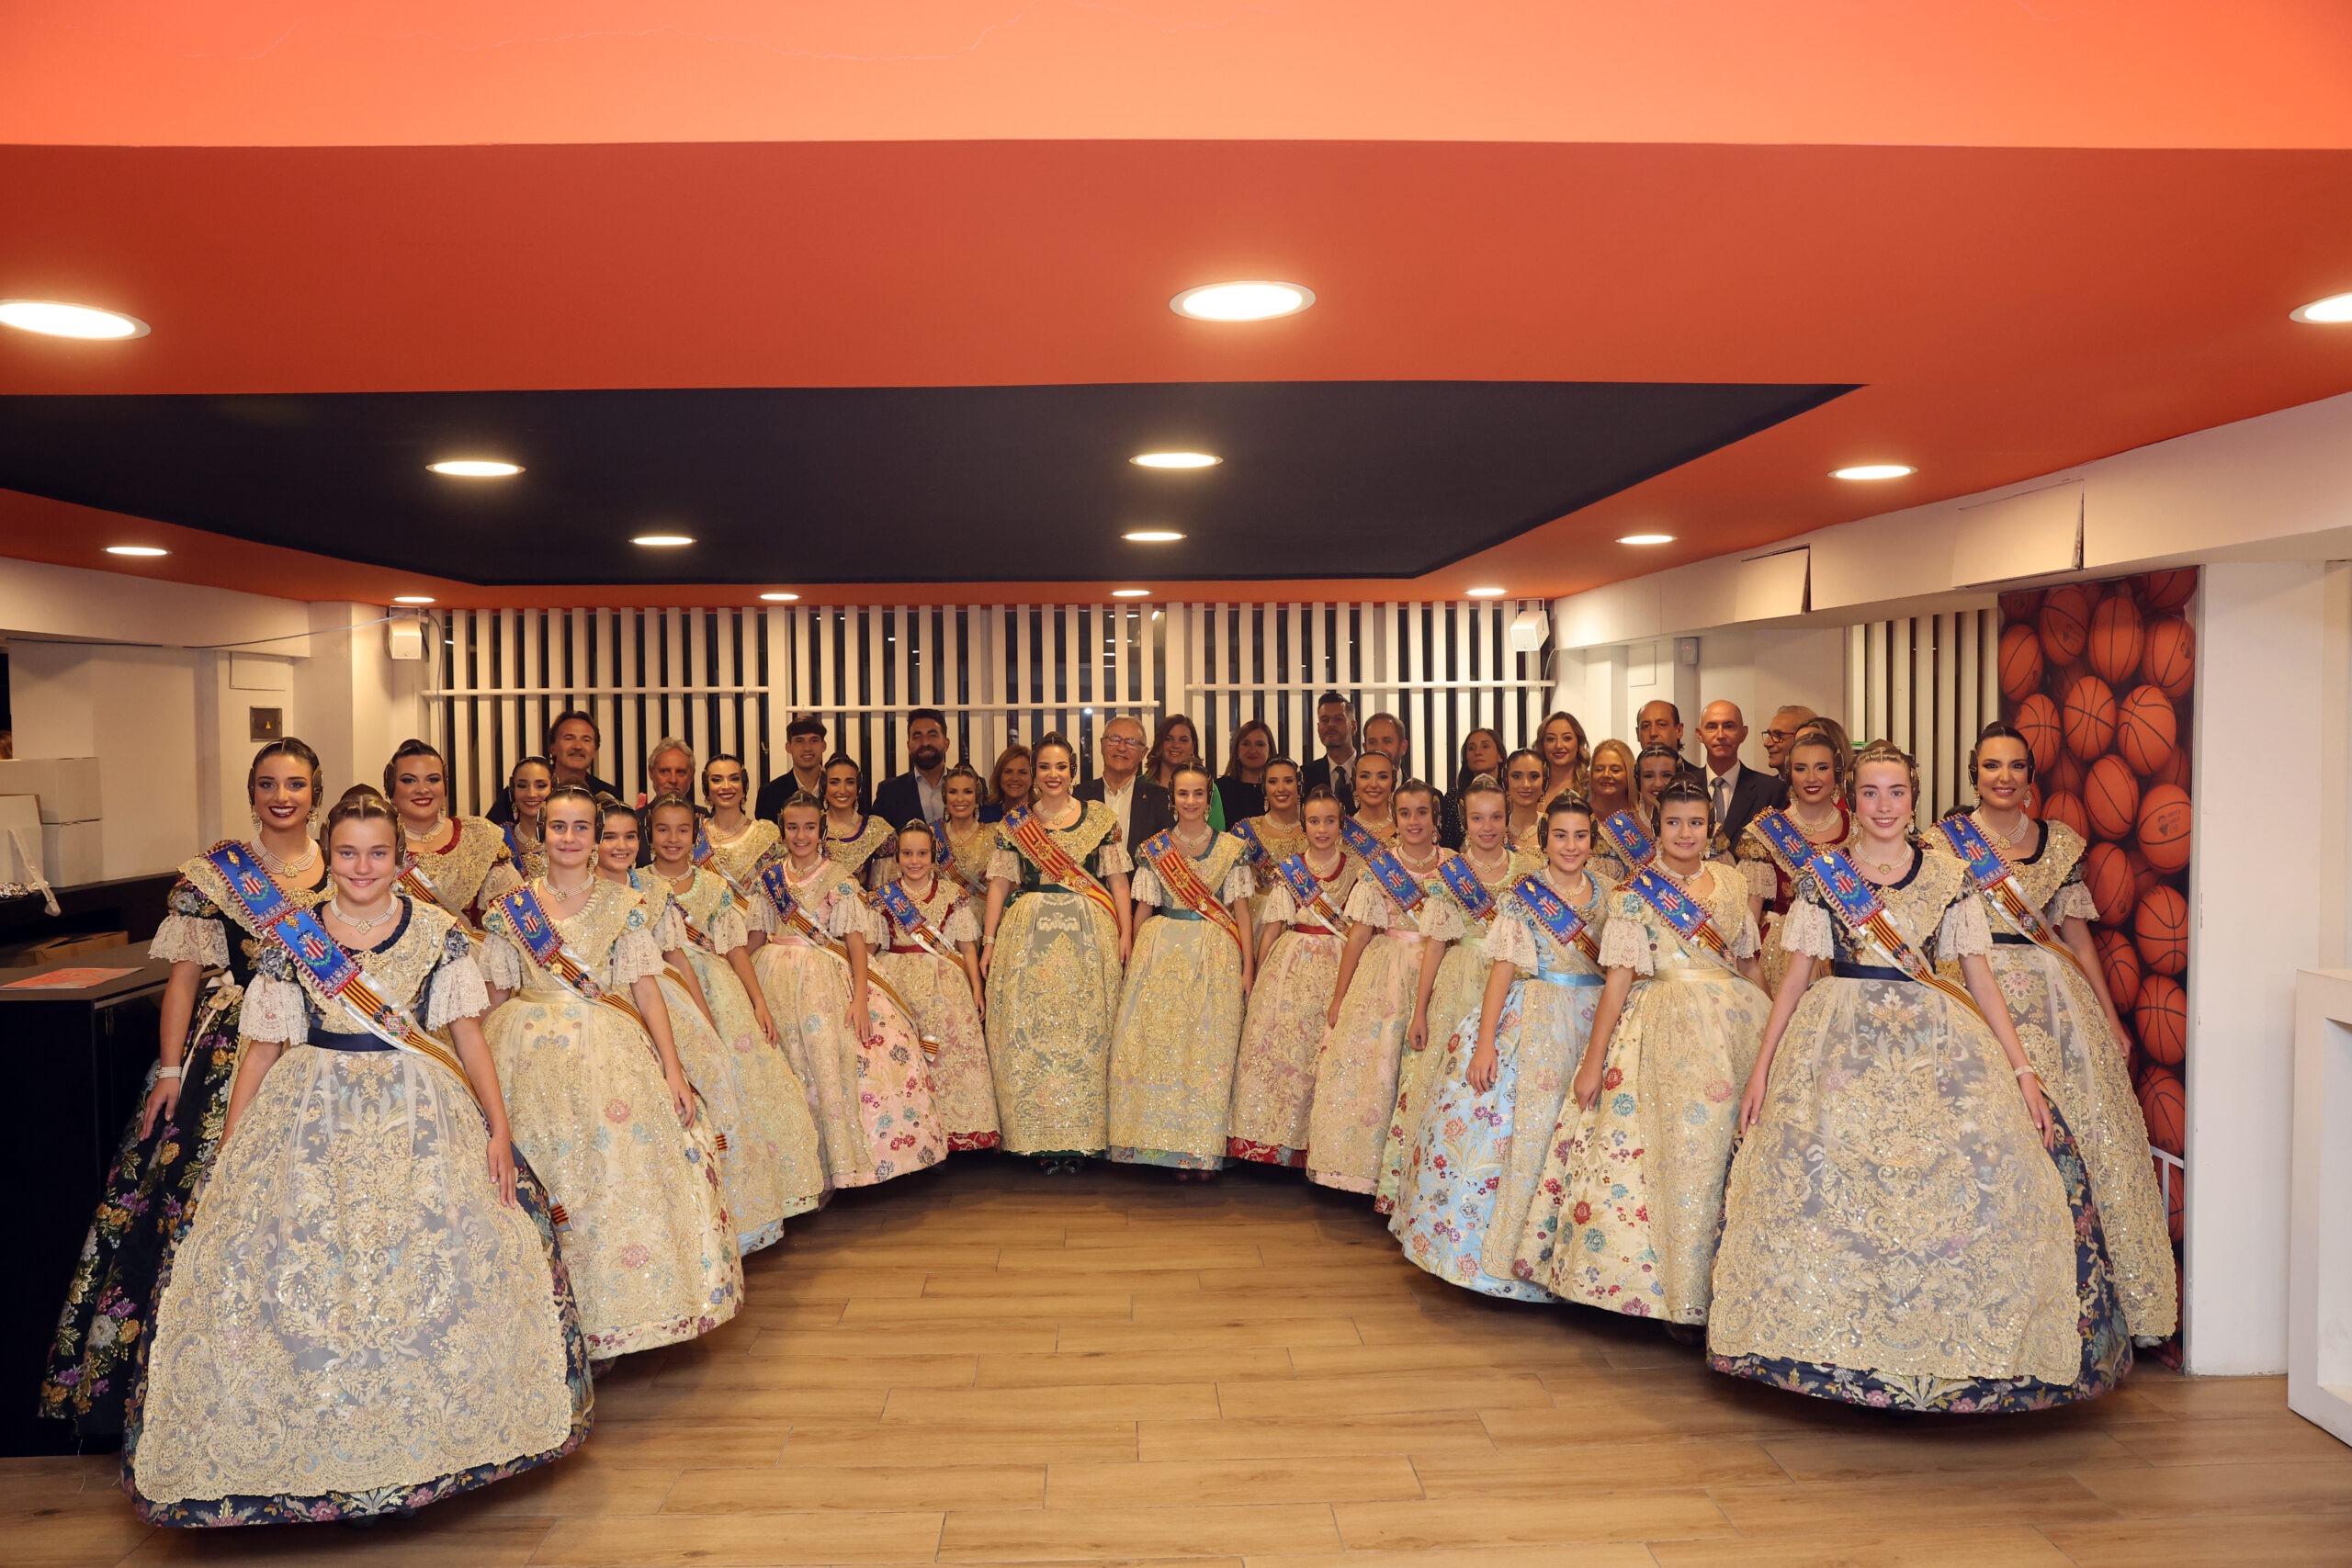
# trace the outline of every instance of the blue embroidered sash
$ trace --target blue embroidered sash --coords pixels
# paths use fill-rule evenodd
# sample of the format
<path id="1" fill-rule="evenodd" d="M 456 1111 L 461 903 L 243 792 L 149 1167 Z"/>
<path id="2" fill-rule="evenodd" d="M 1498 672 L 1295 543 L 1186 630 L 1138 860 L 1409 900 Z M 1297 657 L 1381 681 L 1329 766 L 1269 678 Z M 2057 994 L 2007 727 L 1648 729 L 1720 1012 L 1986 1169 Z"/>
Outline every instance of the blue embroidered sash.
<path id="1" fill-rule="evenodd" d="M 1365 869 L 1392 901 L 1408 916 L 1417 912 L 1425 899 L 1424 889 L 1396 855 L 1352 819 L 1343 818 L 1341 826 L 1342 837 L 1358 854 Z M 1349 834 L 1350 828 L 1355 829 L 1355 835 Z"/>
<path id="2" fill-rule="evenodd" d="M 1345 935 L 1351 923 L 1332 904 L 1302 852 L 1279 862 L 1275 869 L 1287 886 L 1295 902 L 1302 912 L 1311 912 L 1335 934 Z"/>
<path id="3" fill-rule="evenodd" d="M 933 955 L 961 966 L 961 955 L 931 921 L 900 884 L 894 880 L 884 884 L 875 896 L 876 901 L 896 927 Z"/>
<path id="4" fill-rule="evenodd" d="M 1597 964 L 1600 953 L 1587 920 L 1538 875 L 1530 874 L 1514 886 L 1513 892 L 1547 933 L 1565 949 L 1574 948 Z"/>
<path id="5" fill-rule="evenodd" d="M 2060 957 L 2088 979 L 2077 954 L 2053 932 L 2018 883 L 2014 873 L 1972 818 L 1962 816 L 1944 818 L 1938 827 L 1967 870 L 1979 893 L 2022 934 Z"/>
<path id="6" fill-rule="evenodd" d="M 222 876 L 246 919 L 247 928 L 257 933 L 291 908 L 279 886 L 243 843 L 228 840 L 201 857 Z"/>
<path id="7" fill-rule="evenodd" d="M 405 1009 L 378 993 L 357 960 L 331 937 L 311 909 L 288 908 L 266 926 L 263 931 L 294 960 L 298 975 L 322 1002 L 338 1003 L 348 1016 L 368 1032 L 399 1049 L 431 1060 L 453 1075 L 472 1098 L 473 1088 L 453 1049 L 423 1031 Z"/>
<path id="8" fill-rule="evenodd" d="M 1250 820 L 1236 822 L 1229 830 L 1243 843 L 1247 862 L 1254 868 L 1272 868 L 1276 863 Z"/>
<path id="9" fill-rule="evenodd" d="M 956 874 L 961 881 L 961 875 L 953 872 L 954 862 L 953 848 L 947 833 L 946 820 L 944 817 L 926 823 L 927 829 L 933 842 L 934 863 L 936 869 Z"/>
<path id="10" fill-rule="evenodd" d="M 1782 872 L 1794 884 L 1801 885 L 1815 856 L 1817 850 L 1786 809 L 1773 808 L 1760 813 L 1751 820 L 1750 829 L 1765 845 Z"/>
<path id="11" fill-rule="evenodd" d="M 1981 1020 L 1984 1016 L 1967 989 L 1939 976 L 1892 922 L 1877 889 L 1861 876 L 1843 852 L 1833 850 L 1817 852 L 1814 867 L 1815 885 L 1826 899 L 1828 908 L 1858 945 L 1875 944 L 1892 960 L 1893 965 L 1914 981 L 1934 987 L 1962 1005 Z"/>
<path id="12" fill-rule="evenodd" d="M 561 987 L 582 1002 L 609 1006 L 643 1030 L 645 1020 L 630 999 L 605 989 L 566 943 L 528 884 L 502 897 L 498 906 L 505 914 L 509 930 L 537 964 Z"/>
<path id="13" fill-rule="evenodd" d="M 1339 827 L 1343 846 L 1361 860 L 1367 860 L 1383 851 L 1381 840 L 1367 828 L 1352 817 L 1343 817 Z"/>
<path id="14" fill-rule="evenodd" d="M 1495 899 L 1465 858 L 1458 855 L 1444 862 L 1440 868 L 1440 876 L 1449 892 L 1469 918 L 1482 930 L 1490 928 L 1498 908 Z"/>
<path id="15" fill-rule="evenodd" d="M 1647 865 L 1656 857 L 1657 848 L 1655 840 L 1633 812 L 1627 810 L 1615 813 L 1601 824 L 1601 831 L 1619 859 L 1632 871 Z"/>
<path id="16" fill-rule="evenodd" d="M 845 967 L 853 967 L 846 944 L 818 925 L 791 893 L 786 861 L 778 858 L 761 869 L 757 879 L 780 924 L 843 964 Z M 869 962 L 866 970 L 867 984 L 895 1004 L 915 1032 L 913 1021 L 919 1016 L 886 977 Z M 905 896 L 894 884 L 886 884 L 886 887 Z"/>
<path id="17" fill-rule="evenodd" d="M 1625 885 L 1646 903 L 1688 944 L 1691 944 L 1736 975 L 1736 964 L 1721 933 L 1713 926 L 1710 911 L 1702 901 L 1692 897 L 1653 866 L 1637 872 Z"/>

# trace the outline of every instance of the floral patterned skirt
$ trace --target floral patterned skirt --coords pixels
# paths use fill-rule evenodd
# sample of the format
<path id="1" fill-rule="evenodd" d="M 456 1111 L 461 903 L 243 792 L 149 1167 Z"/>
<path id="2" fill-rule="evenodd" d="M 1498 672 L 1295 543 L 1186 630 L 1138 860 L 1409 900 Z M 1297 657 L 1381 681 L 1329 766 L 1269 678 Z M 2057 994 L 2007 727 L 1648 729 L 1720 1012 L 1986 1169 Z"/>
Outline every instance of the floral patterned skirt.
<path id="1" fill-rule="evenodd" d="M 1227 1157 L 1295 1168 L 1304 1167 L 1318 1047 L 1329 1026 L 1328 1012 L 1342 950 L 1342 939 L 1326 933 L 1288 931 L 1274 939 L 1249 998 L 1229 1115 Z"/>
<path id="2" fill-rule="evenodd" d="M 185 1224 L 220 1134 L 236 1059 L 242 992 L 224 981 L 199 999 L 183 1054 L 184 1081 L 177 1107 L 143 1141 L 139 1135 L 140 1116 L 157 1078 L 152 1068 L 125 1129 L 66 1296 L 40 1396 L 40 1414 L 71 1421 L 85 1439 L 121 1435 L 132 1384 L 144 1359 L 155 1296 L 175 1235 Z"/>
<path id="3" fill-rule="evenodd" d="M 1069 892 L 1024 891 L 1013 897 L 1000 921 L 987 983 L 987 1040 L 1005 1149 L 1013 1154 L 1044 1156 L 1100 1155 L 1107 1144 L 1107 1098 L 1109 1058 L 1123 980 L 1115 920 L 1083 896 Z"/>
<path id="4" fill-rule="evenodd" d="M 1374 1189 L 1374 1211 L 1385 1214 L 1394 1213 L 1406 1167 L 1428 1100 L 1450 1080 L 1452 1066 L 1447 1061 L 1451 1038 L 1467 1016 L 1475 1042 L 1489 965 L 1483 953 L 1483 933 L 1454 940 L 1443 953 L 1432 988 L 1428 1016 L 1429 1036 L 1420 1051 L 1407 1048 L 1400 1057 L 1396 1099 L 1382 1152 L 1380 1170 Z M 1467 1048 L 1461 1066 L 1467 1066 Z"/>
<path id="5" fill-rule="evenodd" d="M 846 961 L 830 951 L 788 939 L 768 942 L 752 961 L 775 1018 L 813 1100 L 818 1132 L 830 1179 L 836 1188 L 873 1185 L 938 1165 L 945 1156 L 944 1131 L 935 1111 L 930 1072 L 913 1025 L 878 987 L 868 987 L 868 1019 L 875 1038 L 859 1041 L 850 1023 L 849 970 Z"/>
<path id="6" fill-rule="evenodd" d="M 150 1362 L 124 1448 L 123 1476 L 142 1520 L 173 1527 L 329 1520 L 402 1513 L 550 1461 L 577 1447 L 591 1422 L 588 1352 L 542 1190 L 527 1165 L 518 1161 L 517 1206 L 504 1207 L 486 1172 L 487 1124 L 463 1088 L 445 1071 L 406 1053 L 292 1047 L 271 1068 L 209 1178 L 205 1201 L 176 1249 L 159 1299 Z"/>
<path id="7" fill-rule="evenodd" d="M 665 966 L 659 978 L 674 1045 L 686 1076 L 701 1102 L 701 1113 L 707 1121 L 740 1254 L 747 1255 L 781 1240 L 785 1216 L 778 1172 L 773 1164 L 752 1156 L 741 1099 L 731 1070 L 733 1055 L 711 1021 L 703 1014 L 676 972 Z"/>
<path id="8" fill-rule="evenodd" d="M 913 1010 L 925 1044 L 936 1048 L 929 1059 L 934 1111 L 944 1128 L 946 1151 L 950 1154 L 994 1149 L 1001 1141 L 996 1095 L 981 1019 L 965 969 L 931 953 L 877 953 L 872 960 Z"/>
<path id="9" fill-rule="evenodd" d="M 686 954 L 716 1014 L 724 1058 L 712 1066 L 727 1081 L 734 1101 L 733 1119 L 727 1126 L 729 1147 L 722 1158 L 732 1210 L 742 1203 L 734 1175 L 739 1164 L 755 1163 L 766 1170 L 777 1195 L 773 1212 L 782 1220 L 816 1210 L 829 1192 L 820 1144 L 807 1092 L 781 1043 L 772 1043 L 761 1029 L 744 982 L 724 957 L 690 946 Z M 753 1230 L 752 1224 L 738 1214 L 739 1234 Z M 703 1086 L 693 1064 L 683 1062 L 699 1089 Z"/>
<path id="10" fill-rule="evenodd" d="M 1423 944 L 1420 941 L 1382 931 L 1363 950 L 1336 1025 L 1327 1031 L 1317 1052 L 1315 1092 L 1309 1116 L 1307 1169 L 1310 1181 L 1345 1190 L 1371 1194 L 1376 1190 L 1381 1157 L 1395 1106 L 1397 1078 L 1415 1006 Z"/>

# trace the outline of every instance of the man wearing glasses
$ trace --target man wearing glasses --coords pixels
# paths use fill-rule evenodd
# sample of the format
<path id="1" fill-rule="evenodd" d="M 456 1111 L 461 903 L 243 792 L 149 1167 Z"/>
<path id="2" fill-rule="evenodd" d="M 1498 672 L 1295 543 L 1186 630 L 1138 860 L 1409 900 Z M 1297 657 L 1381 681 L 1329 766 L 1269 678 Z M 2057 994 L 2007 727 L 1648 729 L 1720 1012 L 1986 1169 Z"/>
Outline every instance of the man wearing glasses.
<path id="1" fill-rule="evenodd" d="M 1760 736 L 1767 756 L 1769 771 L 1776 774 L 1781 774 L 1792 742 L 1805 724 L 1817 716 L 1813 710 L 1799 704 L 1780 708 L 1773 714 Z"/>
<path id="2" fill-rule="evenodd" d="M 1169 789 L 1139 775 L 1148 742 L 1139 720 L 1120 716 L 1108 720 L 1101 730 L 1102 774 L 1080 784 L 1074 793 L 1077 799 L 1102 802 L 1119 818 L 1130 852 L 1150 837 L 1175 825 Z"/>

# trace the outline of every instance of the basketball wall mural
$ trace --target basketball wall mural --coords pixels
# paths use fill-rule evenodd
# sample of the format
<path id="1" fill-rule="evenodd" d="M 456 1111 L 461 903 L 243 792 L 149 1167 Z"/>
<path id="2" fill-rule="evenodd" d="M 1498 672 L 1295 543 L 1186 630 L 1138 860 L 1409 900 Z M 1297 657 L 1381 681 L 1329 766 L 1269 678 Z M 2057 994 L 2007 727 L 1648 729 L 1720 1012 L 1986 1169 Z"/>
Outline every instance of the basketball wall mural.
<path id="1" fill-rule="evenodd" d="M 2191 608 L 2199 576 L 2190 568 L 2002 594 L 1999 671 L 2004 717 L 2024 736 L 2033 755 L 2041 815 L 2071 825 L 2089 842 L 2082 871 L 2100 918 L 2094 932 L 2110 992 L 2131 1034 L 2132 1070 L 2152 1145 L 2179 1160 L 2185 1149 L 2186 975 L 2189 923 L 2187 892 L 2191 835 L 2190 754 L 2195 657 Z M 2171 1233 L 2177 1251 L 2182 1235 L 2185 1168 L 2159 1160 L 2159 1179 L 2169 1191 Z"/>

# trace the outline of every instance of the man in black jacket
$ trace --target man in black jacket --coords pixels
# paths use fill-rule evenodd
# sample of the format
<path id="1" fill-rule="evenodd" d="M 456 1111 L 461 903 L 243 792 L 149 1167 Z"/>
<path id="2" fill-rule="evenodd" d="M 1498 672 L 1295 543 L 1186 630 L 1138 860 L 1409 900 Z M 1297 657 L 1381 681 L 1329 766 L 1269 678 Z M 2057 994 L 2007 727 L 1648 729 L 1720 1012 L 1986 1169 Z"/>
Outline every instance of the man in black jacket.
<path id="1" fill-rule="evenodd" d="M 1133 717 L 1118 716 L 1109 719 L 1102 729 L 1102 773 L 1079 784 L 1073 794 L 1079 800 L 1105 803 L 1120 818 L 1130 852 L 1152 836 L 1175 825 L 1170 791 L 1139 773 L 1147 744 L 1142 725 Z"/>
<path id="2" fill-rule="evenodd" d="M 600 728 L 592 716 L 582 710 L 572 710 L 560 714 L 548 728 L 546 755 L 556 784 L 579 784 L 596 794 L 619 795 L 619 786 L 594 775 L 592 769 L 601 744 Z M 503 787 L 486 817 L 502 827 L 514 821 L 511 786 Z"/>
<path id="3" fill-rule="evenodd" d="M 1704 783 L 1713 801 L 1723 844 L 1736 849 L 1747 824 L 1762 811 L 1787 805 L 1787 783 L 1772 775 L 1744 766 L 1738 752 L 1748 733 L 1742 712 L 1735 703 L 1719 700 L 1703 708 L 1698 734 L 1705 754 Z"/>
<path id="4" fill-rule="evenodd" d="M 1343 814 L 1354 813 L 1353 776 L 1357 734 L 1351 702 L 1337 692 L 1327 692 L 1318 697 L 1315 714 L 1317 738 L 1325 755 L 1308 761 L 1301 771 L 1301 794 L 1318 786 L 1330 789 L 1340 804 Z"/>
<path id="5" fill-rule="evenodd" d="M 941 791 L 946 768 L 944 715 L 936 708 L 920 708 L 910 713 L 908 735 L 911 770 L 885 781 L 876 792 L 873 811 L 895 830 L 917 820 L 928 823 L 944 816 Z"/>
<path id="6" fill-rule="evenodd" d="M 811 714 L 800 714 L 788 722 L 785 744 L 789 765 L 784 773 L 762 784 L 753 811 L 763 820 L 775 821 L 783 807 L 796 793 L 805 792 L 822 799 L 823 762 L 827 749 L 828 731 L 822 720 Z"/>

